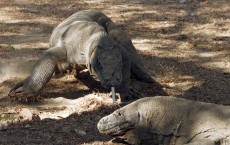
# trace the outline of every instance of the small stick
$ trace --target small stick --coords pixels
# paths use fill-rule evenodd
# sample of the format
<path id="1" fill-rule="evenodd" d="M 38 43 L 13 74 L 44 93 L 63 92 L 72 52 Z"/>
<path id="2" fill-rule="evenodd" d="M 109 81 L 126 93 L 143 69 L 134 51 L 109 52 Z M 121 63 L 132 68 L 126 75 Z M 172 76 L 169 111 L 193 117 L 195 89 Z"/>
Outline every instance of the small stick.
<path id="1" fill-rule="evenodd" d="M 115 96 L 115 87 L 111 87 L 112 96 L 113 102 L 114 103 L 116 103 Z"/>

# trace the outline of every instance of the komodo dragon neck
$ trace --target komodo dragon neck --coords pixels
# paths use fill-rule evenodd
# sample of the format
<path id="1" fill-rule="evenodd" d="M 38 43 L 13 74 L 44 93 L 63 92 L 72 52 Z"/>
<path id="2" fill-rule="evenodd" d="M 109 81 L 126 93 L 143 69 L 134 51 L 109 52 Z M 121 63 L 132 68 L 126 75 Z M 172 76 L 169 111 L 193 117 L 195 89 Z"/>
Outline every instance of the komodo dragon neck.
<path id="1" fill-rule="evenodd" d="M 100 30 L 102 31 L 99 31 L 93 34 L 89 37 L 88 43 L 85 43 L 85 47 L 83 46 L 86 50 L 85 52 L 87 52 L 86 55 L 87 58 L 89 58 L 96 49 L 98 45 L 104 46 L 102 48 L 106 50 L 106 49 L 111 48 L 114 44 L 115 42 L 110 39 L 110 38 L 104 30 Z"/>

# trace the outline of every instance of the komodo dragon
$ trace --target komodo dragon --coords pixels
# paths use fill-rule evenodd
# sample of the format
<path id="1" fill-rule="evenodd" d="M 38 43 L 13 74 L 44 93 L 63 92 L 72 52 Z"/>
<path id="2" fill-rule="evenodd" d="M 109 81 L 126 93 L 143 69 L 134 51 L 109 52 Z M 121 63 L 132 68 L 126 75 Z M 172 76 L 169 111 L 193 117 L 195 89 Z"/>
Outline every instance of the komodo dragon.
<path id="1" fill-rule="evenodd" d="M 39 58 L 34 67 L 32 73 L 29 77 L 13 86 L 8 96 L 25 95 L 34 95 L 38 94 L 49 80 L 55 71 L 56 70 L 62 69 L 61 66 L 69 66 L 66 62 L 71 65 L 86 66 L 90 73 L 95 79 L 100 81 L 103 86 L 108 87 L 117 87 L 122 100 L 131 98 L 135 93 L 132 92 L 129 87 L 130 79 L 131 75 L 140 80 L 151 83 L 155 80 L 144 71 L 130 38 L 103 13 L 93 10 L 83 10 L 72 15 L 58 25 L 54 30 L 51 36 L 49 44 L 50 44 L 50 48 L 44 52 L 42 56 Z"/>
<path id="2" fill-rule="evenodd" d="M 140 99 L 122 108 L 117 110 L 111 114 L 102 118 L 98 123 L 97 127 L 99 131 L 103 134 L 111 135 L 127 143 L 136 145 L 140 144 L 145 145 L 180 145 L 184 144 L 189 145 L 230 145 L 230 106 L 226 106 L 194 101 L 178 98 L 166 96 L 158 96 L 156 97 L 148 97 Z"/>

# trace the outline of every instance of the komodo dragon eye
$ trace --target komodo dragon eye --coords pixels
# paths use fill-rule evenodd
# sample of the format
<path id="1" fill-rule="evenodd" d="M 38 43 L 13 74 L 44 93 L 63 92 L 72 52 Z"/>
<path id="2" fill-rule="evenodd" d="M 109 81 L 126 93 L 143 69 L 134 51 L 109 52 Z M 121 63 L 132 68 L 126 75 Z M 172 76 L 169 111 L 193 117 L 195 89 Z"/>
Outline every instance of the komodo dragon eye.
<path id="1" fill-rule="evenodd" d="M 115 114 L 118 116 L 122 116 L 122 113 L 119 111 L 115 111 Z"/>
<path id="2" fill-rule="evenodd" d="M 121 65 L 122 65 L 122 62 L 119 58 L 118 64 Z"/>
<path id="3" fill-rule="evenodd" d="M 102 69 L 102 65 L 100 61 L 98 59 L 97 64 L 98 69 Z"/>
<path id="4" fill-rule="evenodd" d="M 116 113 L 120 116 L 122 116 L 122 114 L 120 112 Z"/>

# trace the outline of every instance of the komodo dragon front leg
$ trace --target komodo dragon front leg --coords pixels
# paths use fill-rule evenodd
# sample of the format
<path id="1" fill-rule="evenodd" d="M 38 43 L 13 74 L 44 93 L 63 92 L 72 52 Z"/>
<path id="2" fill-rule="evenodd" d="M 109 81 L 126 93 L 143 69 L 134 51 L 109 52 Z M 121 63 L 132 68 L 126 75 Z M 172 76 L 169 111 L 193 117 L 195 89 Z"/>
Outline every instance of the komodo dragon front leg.
<path id="1" fill-rule="evenodd" d="M 143 64 L 142 64 L 140 59 L 137 54 L 136 50 L 131 40 L 116 24 L 110 20 L 106 23 L 106 24 L 105 28 L 109 36 L 115 41 L 119 44 L 122 45 L 125 50 L 125 53 L 127 53 L 130 55 L 131 59 L 131 72 L 132 76 L 141 81 L 143 81 L 149 83 L 156 83 L 156 82 L 147 72 L 143 67 Z"/>
<path id="2" fill-rule="evenodd" d="M 85 11 L 81 11 L 72 16 L 73 19 L 80 20 L 86 20 L 96 22 L 103 27 L 110 37 L 118 44 L 122 46 L 126 54 L 127 52 L 131 58 L 131 73 L 132 77 L 134 77 L 139 80 L 142 81 L 149 83 L 154 83 L 156 84 L 155 80 L 150 76 L 144 68 L 142 63 L 141 62 L 141 61 L 137 54 L 136 49 L 133 44 L 130 38 L 127 34 L 125 34 L 123 30 L 112 21 L 112 20 L 102 13 L 98 11 L 92 10 L 83 10 Z"/>
<path id="3" fill-rule="evenodd" d="M 30 96 L 35 95 L 39 93 L 39 92 L 51 78 L 58 63 L 63 62 L 65 62 L 67 58 L 66 49 L 63 47 L 54 47 L 45 51 L 36 63 L 35 62 L 34 68 L 32 73 L 29 77 L 22 81 L 14 85 L 12 89 L 10 90 L 9 95 L 10 96 L 25 96 L 23 95 Z"/>
<path id="4" fill-rule="evenodd" d="M 136 91 L 132 89 L 131 91 L 129 87 L 130 85 L 130 76 L 134 77 L 139 80 L 142 81 L 149 83 L 154 83 L 157 85 L 156 81 L 146 72 L 142 66 L 141 61 L 137 54 L 135 47 L 134 47 L 130 38 L 113 22 L 110 20 L 109 20 L 104 27 L 109 36 L 116 42 L 121 45 L 120 50 L 122 52 L 122 56 L 123 60 L 122 59 L 123 64 L 122 71 L 123 80 L 122 84 L 118 89 L 119 92 L 121 96 L 123 96 L 122 100 L 126 99 L 137 98 L 140 94 Z"/>
<path id="5" fill-rule="evenodd" d="M 141 66 L 143 66 L 140 61 L 140 59 L 137 55 L 135 47 L 134 47 L 130 38 L 112 21 L 106 16 L 103 14 L 99 12 L 93 11 L 93 13 L 98 14 L 98 15 L 94 17 L 98 17 L 98 20 L 95 21 L 102 26 L 110 37 L 118 44 L 121 46 L 119 48 L 122 54 L 122 74 L 123 80 L 121 85 L 118 89 L 118 91 L 121 97 L 121 100 L 128 100 L 132 98 L 137 98 L 141 94 L 134 90 L 135 89 L 130 89 L 130 76 L 132 76 L 139 80 L 150 83 L 156 82 L 154 80 Z"/>
<path id="6" fill-rule="evenodd" d="M 128 96 L 132 96 L 135 97 L 139 95 L 141 95 L 133 89 L 130 90 L 130 88 L 126 86 L 128 85 L 129 87 L 130 76 L 137 79 L 138 80 L 149 83 L 153 83 L 157 88 L 161 89 L 163 87 L 158 83 L 154 80 L 154 79 L 143 66 L 144 66 L 141 61 L 141 60 L 136 51 L 136 49 L 133 44 L 129 36 L 118 26 L 109 18 L 101 12 L 93 10 L 87 10 L 77 13 L 83 17 L 77 17 L 77 15 L 72 16 L 79 20 L 83 20 L 86 18 L 91 21 L 96 22 L 103 27 L 109 36 L 118 44 L 122 46 L 123 47 L 120 47 L 121 52 L 129 56 L 131 61 L 131 66 L 129 71 L 125 67 L 121 68 L 128 71 L 123 71 L 123 82 L 120 88 L 121 92 L 126 92 L 127 96 L 126 98 L 131 98 Z M 124 62 L 125 61 L 121 62 L 124 63 Z M 127 63 L 126 66 L 128 66 Z"/>

